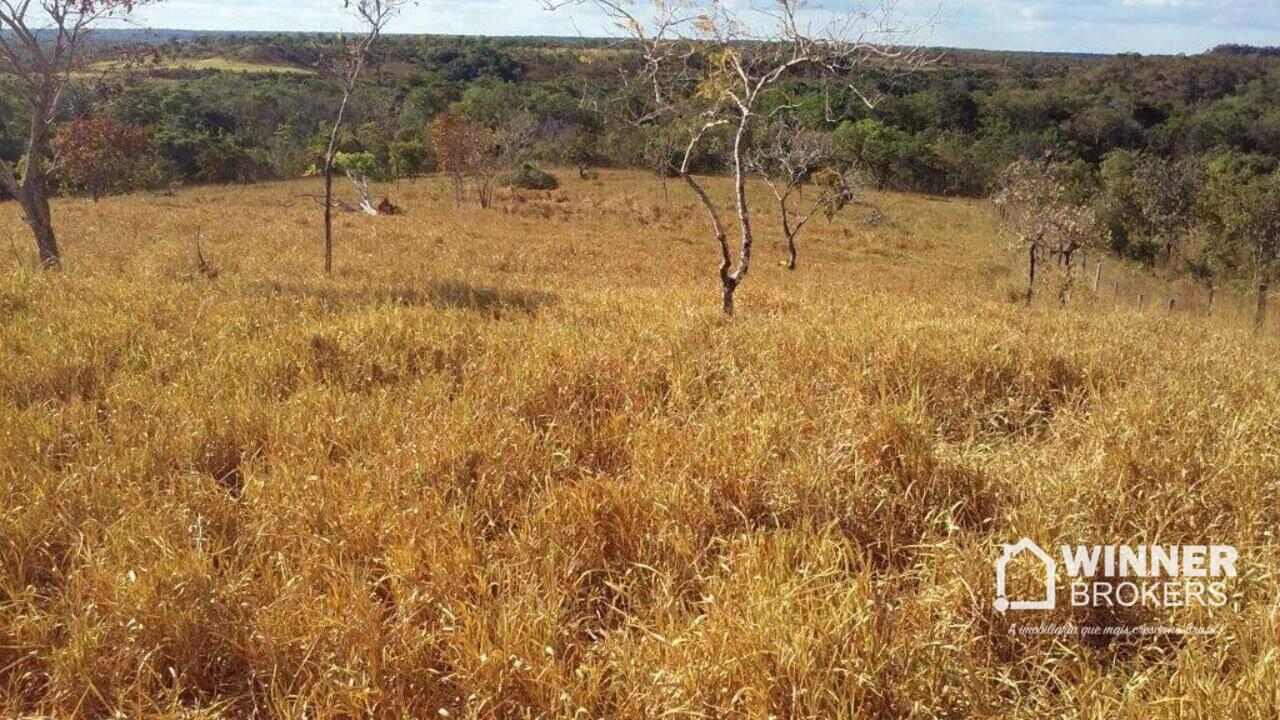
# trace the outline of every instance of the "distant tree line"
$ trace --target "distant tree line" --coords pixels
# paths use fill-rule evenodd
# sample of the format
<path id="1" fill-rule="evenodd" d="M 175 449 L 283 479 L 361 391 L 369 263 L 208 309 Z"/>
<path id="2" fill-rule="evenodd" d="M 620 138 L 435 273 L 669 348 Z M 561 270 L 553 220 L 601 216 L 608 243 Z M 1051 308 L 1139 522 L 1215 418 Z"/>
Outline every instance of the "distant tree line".
<path id="1" fill-rule="evenodd" d="M 821 151 L 823 166 L 801 174 L 854 171 L 877 188 L 950 195 L 985 196 L 997 190 L 999 177 L 1015 160 L 1049 158 L 1066 199 L 1092 210 L 1102 244 L 1119 254 L 1146 263 L 1167 264 L 1208 279 L 1239 272 L 1217 229 L 1223 221 L 1213 203 L 1273 178 L 1280 164 L 1280 61 L 1274 48 L 1225 47 L 1194 57 L 1084 56 L 975 52 L 950 52 L 925 72 L 899 73 L 869 62 L 837 88 L 802 67 L 785 73 L 760 98 L 762 112 L 785 106 L 787 125 Z M 494 183 L 549 184 L 538 166 L 568 166 L 585 176 L 599 166 L 643 167 L 665 177 L 677 176 L 686 148 L 679 128 L 664 120 L 617 124 L 618 78 L 640 67 L 638 54 L 607 42 L 389 36 L 372 53 L 368 75 L 355 91 L 335 151 L 374 181 L 442 172 L 456 181 L 460 199 L 486 203 Z M 81 163 L 61 163 L 49 180 L 59 192 L 94 195 L 183 183 L 231 183 L 298 177 L 322 168 L 343 84 L 319 72 L 338 47 L 332 37 L 289 35 L 208 38 L 141 48 L 118 47 L 119 57 L 145 56 L 134 67 L 79 74 L 67 89 L 48 153 L 85 153 L 103 137 L 129 152 L 94 152 Z M 16 80 L 0 77 L 0 159 L 21 163 L 29 124 Z M 688 161 L 691 173 L 723 172 L 730 166 L 734 138 L 728 127 L 714 127 L 698 144 Z M 209 57 L 263 65 L 262 73 L 183 69 L 175 60 Z M 759 165 L 777 134 L 763 131 L 746 138 Z"/>

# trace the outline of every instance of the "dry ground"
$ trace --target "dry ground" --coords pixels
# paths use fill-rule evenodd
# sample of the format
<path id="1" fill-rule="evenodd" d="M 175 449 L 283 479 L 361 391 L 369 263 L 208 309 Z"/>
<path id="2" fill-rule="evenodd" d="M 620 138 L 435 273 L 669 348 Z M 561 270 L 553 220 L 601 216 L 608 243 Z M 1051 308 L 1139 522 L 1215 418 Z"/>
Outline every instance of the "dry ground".
<path id="1" fill-rule="evenodd" d="M 1280 513 L 1280 342 L 1244 333 L 1223 311 L 1207 322 L 1187 299 L 1172 316 L 1080 292 L 1064 307 L 1046 301 L 1030 311 L 1010 300 L 1021 273 L 984 202 L 879 196 L 886 221 L 873 227 L 864 208 L 812 229 L 796 273 L 782 270 L 770 215 L 761 218 L 762 247 L 732 323 L 718 317 L 714 249 L 684 190 L 638 174 L 611 173 L 484 211 L 454 208 L 442 184 L 426 180 L 389 190 L 409 213 L 391 218 L 339 217 L 336 276 L 322 278 L 313 182 L 57 203 L 55 212 L 69 262 L 60 275 L 35 274 L 13 204 L 0 206 L 0 595 L 0 716 L 220 718 L 908 718 L 1276 718 L 1280 713 L 1277 527 Z M 1057 610 L 1044 621 L 1218 624 L 1215 636 L 1100 640 L 1014 636 L 992 605 L 992 563 L 1000 544 L 1026 535 L 1045 542 L 1235 542 L 1243 555 L 1229 608 L 1100 616 Z M 1124 273 L 1125 292 L 1164 293 L 1156 283 Z M 196 238 L 219 277 L 194 271 Z"/>

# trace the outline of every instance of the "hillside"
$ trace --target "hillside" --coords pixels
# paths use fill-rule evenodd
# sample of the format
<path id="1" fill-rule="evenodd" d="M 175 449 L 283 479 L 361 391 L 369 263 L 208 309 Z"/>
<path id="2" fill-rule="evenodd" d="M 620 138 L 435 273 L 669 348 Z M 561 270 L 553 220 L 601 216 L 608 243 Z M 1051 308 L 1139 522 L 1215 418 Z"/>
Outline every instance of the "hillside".
<path id="1" fill-rule="evenodd" d="M 759 215 L 760 252 L 731 322 L 717 310 L 714 242 L 686 192 L 641 173 L 607 171 L 599 181 L 567 180 L 560 191 L 501 196 L 493 209 L 457 208 L 444 182 L 432 178 L 379 188 L 407 209 L 401 217 L 338 216 L 335 276 L 323 278 L 317 183 L 304 181 L 55 202 L 55 220 L 67 255 L 63 273 L 36 274 L 14 203 L 0 204 L 0 234 L 16 240 L 0 256 L 0 716 L 218 718 L 278 717 L 631 718 L 1266 718 L 1280 713 L 1275 528 L 1280 525 L 1280 341 L 1248 333 L 1229 297 L 1207 318 L 1195 285 L 1176 286 L 1173 314 L 1157 302 L 1171 291 L 1144 274 L 1107 265 L 1101 294 L 1077 286 L 1064 306 L 1047 291 L 1032 309 L 1015 302 L 1023 271 L 986 201 L 887 194 L 807 231 L 797 272 L 781 268 L 773 214 Z M 1025 536 L 1056 542 L 1235 543 L 1242 558 L 1228 608 L 1124 612 L 1126 623 L 1217 625 L 1215 635 L 1093 638 L 1022 636 L 992 606 L 992 563 L 1000 545 Z M 1108 622 L 1104 613 L 1057 609 L 1044 622 Z M 197 271 L 196 240 L 215 277 Z"/>
<path id="2" fill-rule="evenodd" d="M 748 146 L 754 152 L 799 131 L 820 139 L 822 168 L 855 175 L 878 189 L 955 197 L 987 197 L 1000 187 L 1002 173 L 1020 158 L 1048 162 L 1069 203 L 1084 209 L 1095 220 L 1089 243 L 1172 277 L 1194 278 L 1202 284 L 1241 288 L 1276 270 L 1258 271 L 1248 233 L 1234 221 L 1255 194 L 1280 195 L 1280 59 L 1269 49 L 1228 46 L 1196 56 L 1086 55 L 932 50 L 925 66 L 908 71 L 883 59 L 866 62 L 840 81 L 861 89 L 828 88 L 815 67 L 787 72 L 763 99 L 766 121 L 752 126 Z M 285 180 L 305 176 L 328 146 L 338 108 L 346 107 L 336 149 L 359 159 L 369 175 L 384 179 L 417 177 L 439 171 L 450 152 L 432 128 L 457 121 L 472 137 L 492 137 L 483 159 L 507 172 L 527 163 L 671 171 L 684 145 L 677 122 L 631 122 L 653 111 L 651 97 L 618 80 L 635 70 L 636 49 L 600 39 L 451 37 L 390 33 L 379 41 L 369 60 L 369 72 L 345 107 L 333 62 L 344 54 L 335 36 L 303 33 L 202 33 L 159 31 L 149 37 L 107 31 L 77 69 L 52 137 L 70 146 L 113 146 L 112 142 L 76 143 L 75 138 L 109 131 L 132 140 L 129 154 L 92 158 L 72 156 L 48 179 L 54 192 L 65 196 L 114 194 L 201 184 Z M 29 104 L 5 66 L 0 69 L 0 161 L 15 166 L 27 152 Z M 713 127 L 690 162 L 696 173 L 725 173 L 733 141 L 726 126 Z M 1275 265 L 1275 250 L 1268 250 L 1263 265 Z"/>

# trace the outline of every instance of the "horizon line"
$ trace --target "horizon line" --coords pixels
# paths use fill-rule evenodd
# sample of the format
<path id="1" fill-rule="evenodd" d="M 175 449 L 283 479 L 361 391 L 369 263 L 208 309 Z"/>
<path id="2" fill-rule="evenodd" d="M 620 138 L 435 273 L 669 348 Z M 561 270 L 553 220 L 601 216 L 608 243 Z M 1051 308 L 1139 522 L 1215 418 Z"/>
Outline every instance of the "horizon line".
<path id="1" fill-rule="evenodd" d="M 989 47 L 975 47 L 936 45 L 921 45 L 921 49 L 961 52 L 978 52 L 1037 55 L 1050 55 L 1103 58 L 1130 55 L 1145 57 L 1191 57 L 1208 54 L 1218 47 L 1233 46 L 1266 49 L 1270 46 L 1228 42 L 1192 52 L 1162 53 L 1149 53 L 1138 50 L 1127 50 L 1108 52 L 1056 49 L 1016 49 Z M 238 35 L 341 35 L 351 33 L 340 29 L 302 29 L 284 30 L 184 28 L 180 27 L 152 27 L 124 26 L 102 26 L 96 30 L 144 34 L 160 34 L 168 32 L 203 34 Z M 569 41 L 605 41 L 613 39 L 624 39 L 623 36 L 590 36 L 531 33 L 500 33 L 496 34 L 387 31 L 382 35 L 393 37 L 419 37 L 472 38 L 526 40 L 531 39 Z"/>

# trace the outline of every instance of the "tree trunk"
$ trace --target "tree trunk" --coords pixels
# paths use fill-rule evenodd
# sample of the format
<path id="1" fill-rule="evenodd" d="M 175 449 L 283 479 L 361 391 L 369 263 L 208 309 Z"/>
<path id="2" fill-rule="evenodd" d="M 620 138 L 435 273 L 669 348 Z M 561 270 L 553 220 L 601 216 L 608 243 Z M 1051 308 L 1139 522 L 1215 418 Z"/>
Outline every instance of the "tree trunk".
<path id="1" fill-rule="evenodd" d="M 749 272 L 753 246 L 753 232 L 751 215 L 746 190 L 746 169 L 745 146 L 749 123 L 751 115 L 744 113 L 739 122 L 733 150 L 735 173 L 735 197 L 741 236 L 741 243 L 735 268 L 729 277 L 732 283 L 725 283 L 726 293 L 725 314 L 731 316 L 733 313 L 733 294 L 737 287 Z"/>
<path id="2" fill-rule="evenodd" d="M 782 227 L 784 234 L 788 256 L 786 268 L 793 271 L 797 269 L 798 263 L 798 252 L 796 242 L 796 236 L 800 228 L 792 228 L 785 196 L 780 199 L 780 208 L 782 219 Z"/>
<path id="3" fill-rule="evenodd" d="M 18 199 L 24 214 L 24 220 L 32 231 L 35 239 L 40 267 L 45 270 L 55 270 L 61 267 L 61 255 L 52 224 L 50 207 L 48 198 L 47 185 L 43 178 L 31 176 L 26 181 L 20 191 Z"/>
<path id="4" fill-rule="evenodd" d="M 324 213 L 325 240 L 324 249 L 324 264 L 326 276 L 332 273 L 332 253 L 333 249 L 332 220 L 333 173 L 332 162 L 328 160 L 324 170 L 325 190 Z"/>
<path id="5" fill-rule="evenodd" d="M 723 312 L 728 317 L 733 317 L 735 308 L 734 303 L 734 297 L 738 283 L 731 279 L 725 279 L 722 284 L 723 298 Z"/>

